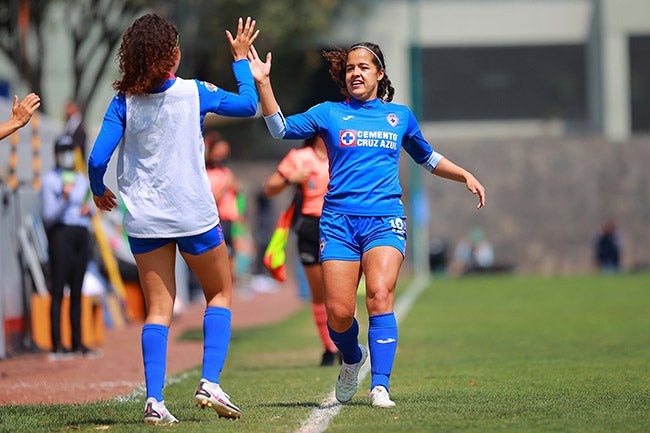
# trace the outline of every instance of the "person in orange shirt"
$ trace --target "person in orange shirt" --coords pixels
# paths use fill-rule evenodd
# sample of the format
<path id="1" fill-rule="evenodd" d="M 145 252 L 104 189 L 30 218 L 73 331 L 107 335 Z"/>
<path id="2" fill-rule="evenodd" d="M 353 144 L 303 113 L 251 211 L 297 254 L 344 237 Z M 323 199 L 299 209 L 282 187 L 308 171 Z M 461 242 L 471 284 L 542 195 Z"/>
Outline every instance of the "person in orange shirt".
<path id="1" fill-rule="evenodd" d="M 298 238 L 298 247 L 299 257 L 304 269 L 310 287 L 313 317 L 324 349 L 321 362 L 321 366 L 333 365 L 337 356 L 338 350 L 329 336 L 327 325 L 327 315 L 324 302 L 324 289 L 322 277 L 322 271 L 319 258 L 319 224 L 323 203 L 329 180 L 329 166 L 325 146 L 321 138 L 317 136 L 305 140 L 303 148 L 297 149 L 292 149 L 282 160 L 273 174 L 264 182 L 264 194 L 268 197 L 276 196 L 290 186 L 297 185 L 302 195 L 302 204 L 294 220 L 293 226 Z"/>
<path id="2" fill-rule="evenodd" d="M 212 191 L 218 209 L 225 242 L 227 246 L 230 263 L 231 273 L 235 280 L 235 275 L 233 238 L 232 234 L 233 230 L 233 223 L 240 219 L 240 214 L 237 200 L 237 196 L 239 189 L 239 182 L 232 170 L 226 166 L 227 161 L 230 156 L 230 145 L 218 131 L 210 131 L 205 134 L 204 138 L 206 153 L 206 168 Z"/>

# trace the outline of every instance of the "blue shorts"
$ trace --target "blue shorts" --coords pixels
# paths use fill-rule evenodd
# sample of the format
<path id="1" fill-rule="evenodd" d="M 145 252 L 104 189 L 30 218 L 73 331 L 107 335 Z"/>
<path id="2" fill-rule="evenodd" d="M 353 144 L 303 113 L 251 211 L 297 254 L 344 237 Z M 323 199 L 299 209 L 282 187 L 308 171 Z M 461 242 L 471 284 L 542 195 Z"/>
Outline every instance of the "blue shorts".
<path id="1" fill-rule="evenodd" d="M 381 246 L 391 246 L 397 249 L 404 257 L 406 250 L 406 216 L 352 216 L 323 210 L 320 222 L 320 258 L 321 262 L 328 260 L 360 261 L 362 254 L 374 247 Z"/>
<path id="2" fill-rule="evenodd" d="M 132 254 L 141 254 L 153 251 L 169 243 L 174 242 L 178 245 L 179 250 L 185 253 L 194 255 L 198 255 L 202 253 L 218 246 L 224 241 L 224 237 L 221 224 L 217 224 L 215 227 L 203 233 L 197 235 L 174 238 L 137 238 L 129 236 L 128 239 Z"/>

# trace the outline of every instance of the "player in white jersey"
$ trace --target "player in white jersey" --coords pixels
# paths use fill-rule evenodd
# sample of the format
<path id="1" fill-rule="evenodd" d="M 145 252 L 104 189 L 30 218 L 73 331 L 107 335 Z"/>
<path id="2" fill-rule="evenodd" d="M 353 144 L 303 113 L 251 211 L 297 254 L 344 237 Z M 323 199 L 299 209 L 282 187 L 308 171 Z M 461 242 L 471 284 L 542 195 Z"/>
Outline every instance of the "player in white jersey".
<path id="1" fill-rule="evenodd" d="M 229 93 L 212 84 L 194 80 L 184 80 L 175 76 L 181 57 L 178 32 L 171 22 L 155 14 L 148 14 L 139 18 L 125 31 L 119 51 L 121 78 L 113 84 L 118 93 L 110 105 L 89 159 L 89 176 L 95 204 L 100 210 L 109 211 L 116 206 L 116 197 L 102 180 L 112 154 L 119 145 L 117 171 L 119 192 L 126 208 L 124 225 L 136 263 L 146 305 L 146 317 L 142 332 L 142 348 L 147 392 L 143 422 L 151 424 L 165 424 L 179 422 L 165 407 L 162 392 L 165 378 L 167 343 L 176 292 L 174 271 L 177 247 L 201 283 L 207 304 L 203 322 L 204 348 L 202 377 L 194 395 L 196 405 L 212 407 L 220 417 L 239 418 L 241 413 L 219 385 L 219 375 L 224 364 L 230 339 L 232 284 L 228 256 L 218 213 L 205 168 L 202 122 L 207 111 L 229 116 L 246 117 L 254 115 L 257 108 L 257 94 L 246 56 L 250 46 L 257 36 L 254 19 L 239 20 L 236 36 L 226 31 L 234 59 L 233 68 L 239 87 L 239 94 Z"/>
<path id="2" fill-rule="evenodd" d="M 433 150 L 424 138 L 412 112 L 405 106 L 391 103 L 394 91 L 386 74 L 384 55 L 376 44 L 366 42 L 324 53 L 330 64 L 330 74 L 347 99 L 341 102 L 324 102 L 300 114 L 284 117 L 275 98 L 270 81 L 271 53 L 262 62 L 253 46 L 248 56 L 260 96 L 264 117 L 273 138 L 302 139 L 318 135 L 325 141 L 330 165 L 330 179 L 320 222 L 320 251 L 325 289 L 325 300 L 330 336 L 344 358 L 336 388 L 336 397 L 342 404 L 351 400 L 357 389 L 358 373 L 369 353 L 371 360 L 371 388 L 369 399 L 371 406 L 386 408 L 395 406 L 389 395 L 389 381 L 397 344 L 397 324 L 393 313 L 394 291 L 405 252 L 406 238 L 406 222 L 397 171 L 402 146 L 412 158 L 430 172 L 441 177 L 465 183 L 468 190 L 479 197 L 478 209 L 485 205 L 485 188 L 473 175 Z M 366 304 L 369 317 L 368 348 L 358 344 L 358 326 L 355 316 L 357 287 L 363 273 L 366 280 Z"/>

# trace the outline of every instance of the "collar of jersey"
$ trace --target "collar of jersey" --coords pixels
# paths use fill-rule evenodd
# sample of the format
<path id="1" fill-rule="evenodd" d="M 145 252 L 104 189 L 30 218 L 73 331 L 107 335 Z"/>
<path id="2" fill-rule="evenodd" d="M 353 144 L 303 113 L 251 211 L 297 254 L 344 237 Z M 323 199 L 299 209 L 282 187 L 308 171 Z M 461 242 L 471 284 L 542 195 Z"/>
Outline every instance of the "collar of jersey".
<path id="1" fill-rule="evenodd" d="M 168 78 L 165 81 L 159 88 L 152 92 L 153 93 L 160 93 L 165 91 L 171 87 L 174 83 L 176 79 L 175 75 L 170 74 Z"/>
<path id="2" fill-rule="evenodd" d="M 349 97 L 348 100 L 349 105 L 354 108 L 365 108 L 370 109 L 375 108 L 381 105 L 382 105 L 382 101 L 378 98 L 372 99 L 373 100 L 364 101 L 358 100 L 352 97 Z"/>

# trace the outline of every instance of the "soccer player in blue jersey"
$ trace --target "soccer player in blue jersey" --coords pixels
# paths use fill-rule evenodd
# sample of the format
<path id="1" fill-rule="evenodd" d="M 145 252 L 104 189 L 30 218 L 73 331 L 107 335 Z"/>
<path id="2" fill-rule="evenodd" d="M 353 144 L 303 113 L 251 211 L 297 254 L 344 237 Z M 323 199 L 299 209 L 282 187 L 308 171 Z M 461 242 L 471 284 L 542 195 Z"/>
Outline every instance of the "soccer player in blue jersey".
<path id="1" fill-rule="evenodd" d="M 103 178 L 111 156 L 119 145 L 117 177 L 119 191 L 126 208 L 124 226 L 136 263 L 146 305 L 146 317 L 142 332 L 142 349 L 147 393 L 143 421 L 149 424 L 167 424 L 179 422 L 165 406 L 162 393 L 165 378 L 167 343 L 176 292 L 174 271 L 177 245 L 184 259 L 200 281 L 207 304 L 203 322 L 204 342 L 202 376 L 194 396 L 196 405 L 212 407 L 220 417 L 239 418 L 241 412 L 219 386 L 219 376 L 224 364 L 230 340 L 232 285 L 228 255 L 215 202 L 205 168 L 202 122 L 207 112 L 236 117 L 247 117 L 256 114 L 258 96 L 246 56 L 258 33 L 254 19 L 239 20 L 236 36 L 226 31 L 234 59 L 233 68 L 240 94 L 230 93 L 207 82 L 181 79 L 175 76 L 181 57 L 177 28 L 170 22 L 154 13 L 139 18 L 126 30 L 118 54 L 122 78 L 113 84 L 118 93 L 110 104 L 88 162 L 90 183 L 96 207 L 107 212 L 116 206 L 116 196 L 104 183 Z"/>
<path id="2" fill-rule="evenodd" d="M 395 406 L 389 395 L 389 383 L 398 337 L 397 324 L 393 313 L 394 291 L 405 252 L 406 238 L 406 218 L 401 200 L 402 191 L 398 176 L 399 157 L 402 147 L 419 164 L 432 173 L 441 177 L 464 183 L 470 192 L 478 196 L 478 209 L 485 205 L 485 188 L 471 173 L 434 151 L 422 135 L 413 113 L 406 106 L 390 103 L 395 92 L 385 71 L 386 64 L 381 50 L 375 43 L 356 43 L 348 49 L 338 49 L 323 53 L 330 64 L 330 75 L 347 98 L 341 102 L 324 102 L 302 113 L 284 117 L 275 98 L 270 81 L 271 53 L 263 61 L 252 46 L 248 57 L 260 96 L 263 113 L 270 133 L 276 139 L 302 139 L 319 135 L 326 144 L 330 167 L 330 179 L 320 222 L 320 251 L 325 289 L 325 301 L 330 335 L 344 359 L 336 386 L 336 397 L 341 404 L 350 401 L 356 392 L 359 371 L 369 354 L 371 361 L 371 390 L 368 397 L 371 406 L 385 408 Z M 357 286 L 363 273 L 366 279 L 366 305 L 369 317 L 368 348 L 358 343 L 358 326 L 355 316 Z"/>

